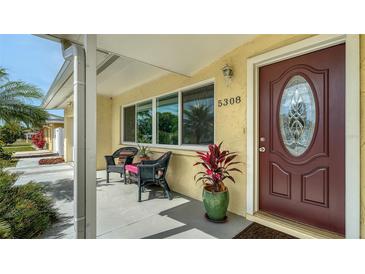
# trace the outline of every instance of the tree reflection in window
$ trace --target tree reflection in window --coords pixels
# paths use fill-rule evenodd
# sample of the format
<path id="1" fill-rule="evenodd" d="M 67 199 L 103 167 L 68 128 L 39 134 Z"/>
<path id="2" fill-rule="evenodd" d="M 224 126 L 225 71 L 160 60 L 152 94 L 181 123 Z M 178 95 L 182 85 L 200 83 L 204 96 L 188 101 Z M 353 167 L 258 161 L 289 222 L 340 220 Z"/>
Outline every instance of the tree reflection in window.
<path id="1" fill-rule="evenodd" d="M 183 144 L 199 145 L 203 145 L 210 144 L 214 143 L 214 86 L 213 84 L 203 87 L 198 88 L 193 90 L 182 93 L 182 104 L 183 126 L 182 124 L 183 131 L 182 138 Z"/>
<path id="2" fill-rule="evenodd" d="M 176 92 L 175 94 L 162 97 L 158 98 L 156 103 L 157 105 L 157 143 L 160 144 L 178 145 L 178 95 Z"/>
<path id="3" fill-rule="evenodd" d="M 152 100 L 150 100 L 145 102 L 137 104 L 137 142 L 140 143 L 152 143 Z"/>
<path id="4" fill-rule="evenodd" d="M 123 131 L 124 135 L 124 138 L 123 138 L 125 142 L 135 142 L 135 105 L 127 107 L 126 108 L 125 106 L 123 115 L 124 119 L 124 127 Z"/>

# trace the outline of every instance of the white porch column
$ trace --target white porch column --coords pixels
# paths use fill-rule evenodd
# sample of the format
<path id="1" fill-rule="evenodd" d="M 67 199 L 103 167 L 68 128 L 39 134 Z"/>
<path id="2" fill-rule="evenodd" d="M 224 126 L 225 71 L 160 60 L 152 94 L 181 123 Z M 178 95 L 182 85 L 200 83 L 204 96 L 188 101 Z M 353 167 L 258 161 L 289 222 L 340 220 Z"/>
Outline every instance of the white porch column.
<path id="1" fill-rule="evenodd" d="M 96 99 L 97 101 L 96 92 L 96 35 L 85 35 L 84 38 L 86 66 L 86 87 L 85 110 L 85 143 L 86 147 L 85 154 L 86 194 L 86 238 L 91 239 L 96 238 L 96 223 L 97 219 L 96 212 L 96 110 Z"/>
<path id="2" fill-rule="evenodd" d="M 73 132 L 74 138 L 74 203 L 75 225 L 76 237 L 80 239 L 91 238 L 96 238 L 96 35 L 85 35 L 84 39 L 85 51 L 81 46 L 73 45 L 74 83 L 74 128 Z"/>

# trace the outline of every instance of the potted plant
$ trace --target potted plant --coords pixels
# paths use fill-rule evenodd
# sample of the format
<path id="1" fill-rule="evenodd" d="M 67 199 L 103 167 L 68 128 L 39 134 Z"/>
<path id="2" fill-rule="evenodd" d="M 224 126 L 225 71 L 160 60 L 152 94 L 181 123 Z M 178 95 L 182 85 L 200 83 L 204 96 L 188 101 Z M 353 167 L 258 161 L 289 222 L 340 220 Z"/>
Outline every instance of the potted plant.
<path id="1" fill-rule="evenodd" d="M 138 154 L 141 161 L 144 160 L 150 160 L 150 156 L 152 153 L 149 147 L 148 146 L 140 145 L 138 144 L 139 151 Z"/>
<path id="2" fill-rule="evenodd" d="M 237 153 L 226 150 L 221 150 L 222 142 L 218 145 L 209 145 L 209 152 L 197 152 L 197 156 L 202 160 L 194 164 L 194 166 L 202 166 L 205 170 L 197 173 L 194 178 L 197 182 L 202 181 L 204 185 L 203 188 L 203 202 L 206 212 L 206 217 L 210 220 L 216 222 L 224 222 L 226 218 L 226 214 L 229 202 L 229 194 L 228 189 L 224 184 L 224 180 L 228 179 L 234 183 L 236 182 L 230 173 L 233 172 L 238 172 L 243 173 L 237 168 L 232 167 L 240 162 L 232 161 L 237 157 Z"/>

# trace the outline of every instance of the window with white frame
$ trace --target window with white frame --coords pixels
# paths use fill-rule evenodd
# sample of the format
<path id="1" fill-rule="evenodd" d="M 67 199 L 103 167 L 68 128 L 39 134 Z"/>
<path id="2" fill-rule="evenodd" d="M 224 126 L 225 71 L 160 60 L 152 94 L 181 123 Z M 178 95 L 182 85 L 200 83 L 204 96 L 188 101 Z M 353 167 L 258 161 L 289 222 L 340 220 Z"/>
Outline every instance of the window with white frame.
<path id="1" fill-rule="evenodd" d="M 122 107 L 122 143 L 142 143 L 158 145 L 177 146 L 202 146 L 214 143 L 214 82 L 209 84 L 164 95 L 128 106 Z"/>
<path id="2" fill-rule="evenodd" d="M 124 133 L 123 138 L 124 142 L 135 142 L 135 114 L 136 116 L 135 109 L 136 109 L 135 105 L 130 106 L 126 107 L 123 110 L 124 126 L 123 135 Z"/>
<path id="3" fill-rule="evenodd" d="M 136 110 L 137 132 L 137 142 L 140 143 L 147 143 L 151 144 L 152 142 L 152 100 L 148 100 L 148 101 L 143 102 L 136 105 Z"/>
<path id="4" fill-rule="evenodd" d="M 179 125 L 178 121 L 179 115 L 178 116 L 179 110 L 178 93 L 174 94 L 160 97 L 156 99 L 156 142 L 157 144 L 178 145 L 178 129 Z"/>
<path id="5" fill-rule="evenodd" d="M 182 93 L 182 144 L 195 145 L 206 145 L 214 143 L 214 85 L 210 85 L 187 91 Z"/>

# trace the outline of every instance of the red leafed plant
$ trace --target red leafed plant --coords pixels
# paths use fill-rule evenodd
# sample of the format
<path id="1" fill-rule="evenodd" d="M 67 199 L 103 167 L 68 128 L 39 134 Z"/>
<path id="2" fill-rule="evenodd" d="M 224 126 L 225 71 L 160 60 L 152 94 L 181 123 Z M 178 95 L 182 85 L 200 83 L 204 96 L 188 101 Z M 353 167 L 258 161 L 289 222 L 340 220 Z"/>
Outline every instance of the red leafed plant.
<path id="1" fill-rule="evenodd" d="M 226 179 L 230 179 L 234 184 L 235 182 L 234 178 L 230 174 L 230 172 L 238 172 L 243 173 L 237 168 L 232 167 L 241 162 L 233 161 L 237 156 L 237 152 L 230 152 L 227 150 L 221 150 L 222 142 L 219 144 L 209 145 L 209 152 L 197 152 L 197 157 L 199 157 L 201 161 L 195 163 L 194 166 L 200 165 L 204 167 L 205 171 L 198 172 L 194 177 L 194 179 L 197 182 L 202 181 L 206 186 L 210 186 L 210 189 L 215 192 L 220 192 L 227 190 L 223 182 Z"/>
<path id="2" fill-rule="evenodd" d="M 34 135 L 33 135 L 32 139 L 32 143 L 40 149 L 42 149 L 44 146 L 46 142 L 44 138 L 44 134 L 43 130 L 41 130 L 38 132 Z"/>

